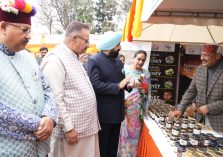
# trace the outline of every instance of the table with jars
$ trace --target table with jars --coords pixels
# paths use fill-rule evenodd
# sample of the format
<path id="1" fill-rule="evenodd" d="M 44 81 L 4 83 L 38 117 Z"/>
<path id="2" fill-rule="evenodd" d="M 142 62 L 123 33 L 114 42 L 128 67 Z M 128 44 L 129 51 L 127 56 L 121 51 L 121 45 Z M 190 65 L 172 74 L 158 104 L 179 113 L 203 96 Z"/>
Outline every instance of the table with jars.
<path id="1" fill-rule="evenodd" d="M 143 125 L 139 144 L 138 157 L 157 157 L 161 156 L 166 157 L 223 157 L 223 147 L 220 141 L 223 137 L 223 136 L 215 132 L 209 128 L 199 123 L 192 117 L 190 117 L 185 114 L 180 118 L 175 118 L 171 120 L 166 116 L 169 112 L 175 110 L 173 106 L 166 104 L 161 100 L 154 100 L 151 104 L 148 112 L 148 116 L 145 116 Z"/>

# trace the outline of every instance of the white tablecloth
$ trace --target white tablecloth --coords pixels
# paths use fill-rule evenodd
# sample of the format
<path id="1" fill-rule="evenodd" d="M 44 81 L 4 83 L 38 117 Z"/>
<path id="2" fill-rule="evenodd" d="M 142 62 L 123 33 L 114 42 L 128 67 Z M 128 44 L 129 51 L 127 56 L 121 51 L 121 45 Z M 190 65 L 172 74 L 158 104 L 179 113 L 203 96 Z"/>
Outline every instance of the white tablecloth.
<path id="1" fill-rule="evenodd" d="M 144 121 L 146 125 L 149 130 L 149 133 L 152 137 L 155 143 L 163 157 L 177 157 L 177 155 L 178 154 L 174 153 L 174 147 L 171 146 L 169 142 L 168 142 L 166 137 L 163 133 L 162 131 L 158 126 L 154 120 L 153 120 L 148 116 L 144 118 Z"/>

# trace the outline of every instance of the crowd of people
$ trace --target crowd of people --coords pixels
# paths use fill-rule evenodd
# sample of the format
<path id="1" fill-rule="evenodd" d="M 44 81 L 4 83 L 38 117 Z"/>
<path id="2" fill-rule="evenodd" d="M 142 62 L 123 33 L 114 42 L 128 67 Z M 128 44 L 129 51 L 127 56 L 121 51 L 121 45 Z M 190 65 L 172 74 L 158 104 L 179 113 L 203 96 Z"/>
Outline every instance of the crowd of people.
<path id="1" fill-rule="evenodd" d="M 138 147 L 143 118 L 146 113 L 151 101 L 151 77 L 149 71 L 143 67 L 147 57 L 147 52 L 143 50 L 139 50 L 134 53 L 131 65 L 125 65 L 125 56 L 119 54 L 122 33 L 109 31 L 104 33 L 97 45 L 99 51 L 96 55 L 90 56 L 84 53 L 89 45 L 89 39 L 90 29 L 88 25 L 83 23 L 74 21 L 69 24 L 65 31 L 64 41 L 49 52 L 46 46 L 40 49 L 41 55 L 37 60 L 24 48 L 30 39 L 31 20 L 31 16 L 35 15 L 35 9 L 21 9 L 21 5 L 30 6 L 24 1 L 15 1 L 22 4 L 13 5 L 9 4 L 0 8 L 0 81 L 0 156 L 27 157 L 126 157 L 137 157 Z M 221 47 L 219 45 L 207 44 L 202 47 L 201 58 L 202 62 L 176 111 L 169 113 L 170 118 L 181 116 L 192 101 L 196 100 L 196 105 L 194 105 L 193 112 L 198 112 L 200 117 L 204 117 L 203 123 L 219 133 L 223 133 L 223 124 L 221 121 L 223 118 L 223 60 Z"/>

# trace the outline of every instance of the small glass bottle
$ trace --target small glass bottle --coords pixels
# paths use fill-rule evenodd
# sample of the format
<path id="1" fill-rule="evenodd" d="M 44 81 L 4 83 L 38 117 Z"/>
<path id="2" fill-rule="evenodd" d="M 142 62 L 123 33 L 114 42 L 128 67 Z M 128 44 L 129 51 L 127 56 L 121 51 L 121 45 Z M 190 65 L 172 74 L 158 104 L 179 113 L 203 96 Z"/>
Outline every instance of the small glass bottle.
<path id="1" fill-rule="evenodd" d="M 179 118 L 174 118 L 174 126 L 180 127 L 181 125 L 181 119 Z"/>
<path id="2" fill-rule="evenodd" d="M 177 157 L 185 157 L 186 151 L 186 147 L 181 145 L 178 145 L 177 152 Z"/>
<path id="3" fill-rule="evenodd" d="M 181 135 L 180 138 L 180 144 L 183 146 L 187 146 L 188 144 L 189 139 L 188 135 Z"/>
<path id="4" fill-rule="evenodd" d="M 202 126 L 198 124 L 197 123 L 194 127 L 193 132 L 193 134 L 200 135 L 201 133 Z"/>
<path id="5" fill-rule="evenodd" d="M 188 120 L 184 119 L 182 121 L 181 128 L 183 129 L 187 129 L 188 127 Z"/>
<path id="6" fill-rule="evenodd" d="M 170 138 L 170 144 L 171 146 L 175 146 L 175 144 L 179 138 L 178 136 L 171 135 Z"/>
<path id="7" fill-rule="evenodd" d="M 195 125 L 195 119 L 193 118 L 189 118 L 188 124 L 188 128 L 189 128 L 193 129 Z"/>
<path id="8" fill-rule="evenodd" d="M 172 135 L 177 136 L 179 136 L 180 130 L 181 129 L 177 126 L 173 126 L 172 129 Z"/>
<path id="9" fill-rule="evenodd" d="M 210 142 L 209 137 L 205 134 L 201 134 L 200 141 L 201 146 L 208 147 Z"/>
<path id="10" fill-rule="evenodd" d="M 199 142 L 199 136 L 198 136 L 194 134 L 190 137 L 189 142 L 192 146 L 198 146 Z"/>

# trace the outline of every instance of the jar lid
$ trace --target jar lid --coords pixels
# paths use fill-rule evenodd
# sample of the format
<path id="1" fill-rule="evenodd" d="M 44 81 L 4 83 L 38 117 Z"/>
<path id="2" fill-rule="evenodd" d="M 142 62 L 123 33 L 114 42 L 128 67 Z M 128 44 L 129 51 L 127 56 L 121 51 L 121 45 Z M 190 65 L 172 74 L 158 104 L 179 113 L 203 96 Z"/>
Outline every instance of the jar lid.
<path id="1" fill-rule="evenodd" d="M 170 138 L 171 140 L 176 141 L 180 138 L 179 137 L 174 135 L 171 135 Z"/>
<path id="2" fill-rule="evenodd" d="M 200 124 L 196 124 L 194 127 L 194 129 L 198 129 L 201 130 L 202 126 Z"/>
<path id="3" fill-rule="evenodd" d="M 175 145 L 177 148 L 179 144 L 180 146 L 180 142 L 178 140 L 176 143 L 175 141 Z"/>
<path id="4" fill-rule="evenodd" d="M 181 123 L 181 119 L 179 118 L 174 117 L 174 122 L 177 123 Z"/>
<path id="5" fill-rule="evenodd" d="M 189 136 L 185 134 L 181 134 L 180 137 L 182 140 L 188 140 L 189 138 Z"/>
<path id="6" fill-rule="evenodd" d="M 199 139 L 199 135 L 193 134 L 191 138 L 197 140 Z"/>
<path id="7" fill-rule="evenodd" d="M 195 122 L 195 118 L 189 117 L 188 116 L 188 120 L 191 122 Z"/>
<path id="8" fill-rule="evenodd" d="M 178 145 L 177 150 L 177 151 L 184 152 L 186 151 L 186 146 Z"/>
<path id="9" fill-rule="evenodd" d="M 180 131 L 179 130 L 181 129 L 177 126 L 173 126 L 172 129 Z"/>

